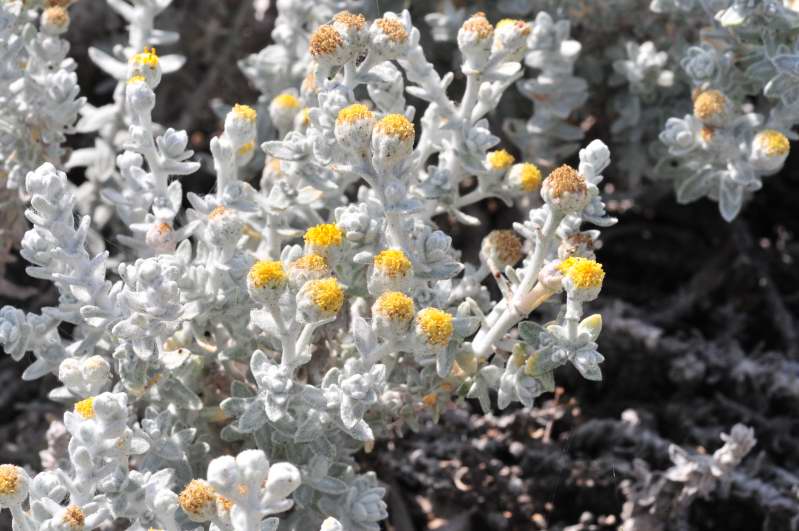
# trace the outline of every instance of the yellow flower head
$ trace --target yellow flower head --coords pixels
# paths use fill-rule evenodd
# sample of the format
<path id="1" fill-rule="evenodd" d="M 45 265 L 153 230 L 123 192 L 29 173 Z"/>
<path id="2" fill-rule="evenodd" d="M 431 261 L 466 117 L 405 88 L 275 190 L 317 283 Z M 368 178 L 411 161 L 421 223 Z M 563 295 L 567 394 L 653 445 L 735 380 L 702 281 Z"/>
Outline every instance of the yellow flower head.
<path id="1" fill-rule="evenodd" d="M 274 288 L 282 286 L 286 280 L 286 274 L 280 261 L 268 261 L 262 260 L 256 262 L 249 271 L 248 277 L 254 287 L 259 288 L 267 287 Z"/>
<path id="2" fill-rule="evenodd" d="M 694 115 L 701 120 L 707 120 L 719 115 L 726 110 L 728 103 L 727 97 L 717 90 L 707 90 L 698 95 L 694 102 Z"/>
<path id="3" fill-rule="evenodd" d="M 0 465 L 0 495 L 9 495 L 17 493 L 22 479 L 17 466 L 9 464 Z"/>
<path id="4" fill-rule="evenodd" d="M 216 503 L 216 495 L 212 487 L 204 481 L 195 479 L 190 482 L 179 495 L 178 500 L 181 507 L 187 514 L 194 516 L 202 515 L 203 513 L 208 511 L 210 505 Z"/>
<path id="5" fill-rule="evenodd" d="M 526 22 L 522 20 L 514 19 L 501 19 L 496 25 L 496 29 L 499 30 L 506 27 L 512 26 L 516 28 L 520 31 L 522 35 L 529 35 L 531 31 L 530 25 Z"/>
<path id="6" fill-rule="evenodd" d="M 489 166 L 492 170 L 503 171 L 507 169 L 515 163 L 515 159 L 509 152 L 504 149 L 500 149 L 487 153 L 487 161 Z"/>
<path id="7" fill-rule="evenodd" d="M 343 290 L 338 282 L 335 278 L 325 278 L 327 279 L 313 280 L 308 281 L 304 287 L 310 294 L 311 299 L 318 308 L 327 313 L 336 314 L 343 304 L 344 298 L 344 294 Z"/>
<path id="8" fill-rule="evenodd" d="M 429 344 L 440 346 L 444 346 L 448 344 L 453 332 L 453 316 L 447 312 L 434 308 L 425 308 L 418 313 L 416 321 Z"/>
<path id="9" fill-rule="evenodd" d="M 148 66 L 149 68 L 154 69 L 159 65 L 159 59 L 156 52 L 156 48 L 146 48 L 143 52 L 136 54 L 132 57 L 132 62 L 138 65 L 144 66 Z"/>
<path id="10" fill-rule="evenodd" d="M 401 44 L 407 41 L 409 36 L 405 28 L 398 20 L 389 18 L 379 18 L 376 22 L 377 27 L 387 36 L 390 41 Z"/>
<path id="11" fill-rule="evenodd" d="M 232 110 L 235 116 L 244 120 L 252 123 L 256 121 L 257 116 L 257 112 L 251 107 L 246 105 L 235 104 Z"/>
<path id="12" fill-rule="evenodd" d="M 347 123 L 351 124 L 363 120 L 371 120 L 374 115 L 367 106 L 359 103 L 355 103 L 340 110 L 337 116 L 337 123 Z"/>
<path id="13" fill-rule="evenodd" d="M 318 247 L 337 247 L 341 245 L 343 241 L 344 233 L 336 224 L 320 224 L 308 229 L 304 236 L 305 243 Z"/>
<path id="14" fill-rule="evenodd" d="M 83 530 L 85 523 L 85 516 L 81 508 L 76 505 L 69 505 L 66 509 L 62 517 L 63 521 L 70 529 Z"/>
<path id="15" fill-rule="evenodd" d="M 374 267 L 380 272 L 391 278 L 395 278 L 405 276 L 410 271 L 412 264 L 403 251 L 396 249 L 386 249 L 377 254 L 374 259 Z"/>
<path id="16" fill-rule="evenodd" d="M 375 307 L 376 311 L 382 316 L 391 320 L 407 322 L 412 320 L 415 310 L 414 303 L 412 299 L 406 295 L 400 292 L 385 292 L 376 300 Z"/>
<path id="17" fill-rule="evenodd" d="M 415 134 L 415 127 L 403 114 L 389 114 L 377 122 L 375 126 L 375 131 L 386 136 L 396 137 L 402 140 L 406 140 L 414 138 Z"/>
<path id="18" fill-rule="evenodd" d="M 329 271 L 329 266 L 327 260 L 322 256 L 315 254 L 310 254 L 299 258 L 291 263 L 290 266 L 292 268 L 317 273 Z"/>
<path id="19" fill-rule="evenodd" d="M 766 129 L 758 133 L 755 138 L 755 142 L 761 147 L 767 156 L 774 157 L 780 157 L 788 154 L 790 149 L 790 142 L 784 134 L 778 131 L 770 129 Z"/>
<path id="20" fill-rule="evenodd" d="M 493 35 L 494 28 L 487 19 L 484 12 L 477 12 L 464 22 L 462 29 L 476 34 L 480 40 L 483 40 L 489 38 Z"/>
<path id="21" fill-rule="evenodd" d="M 127 82 L 129 84 L 144 83 L 146 82 L 146 78 L 142 75 L 135 75 L 131 77 L 130 77 Z"/>
<path id="22" fill-rule="evenodd" d="M 558 268 L 566 277 L 570 279 L 575 287 L 580 288 L 597 288 L 602 286 L 605 275 L 602 265 L 593 260 L 579 257 L 570 257 L 563 261 Z"/>
<path id="23" fill-rule="evenodd" d="M 575 169 L 568 165 L 562 165 L 551 172 L 546 179 L 546 183 L 553 197 L 561 197 L 564 193 L 577 194 L 581 194 L 587 191 L 586 181 Z"/>
<path id="24" fill-rule="evenodd" d="M 300 107 L 301 103 L 297 97 L 289 93 L 282 93 L 274 98 L 272 101 L 272 104 L 279 108 L 292 109 L 296 109 Z"/>
<path id="25" fill-rule="evenodd" d="M 321 25 L 312 35 L 309 42 L 309 49 L 312 56 L 315 57 L 329 55 L 335 52 L 337 48 L 343 45 L 343 37 L 331 25 Z"/>
<path id="26" fill-rule="evenodd" d="M 78 414 L 85 419 L 90 419 L 95 417 L 95 412 L 93 403 L 95 398 L 90 397 L 75 403 L 74 407 L 74 411 Z"/>
<path id="27" fill-rule="evenodd" d="M 528 192 L 535 191 L 540 186 L 542 179 L 540 170 L 535 164 L 529 163 L 522 163 L 519 172 L 520 185 L 523 191 Z"/>
<path id="28" fill-rule="evenodd" d="M 59 28 L 64 28 L 69 24 L 70 20 L 68 12 L 64 7 L 58 6 L 48 7 L 43 13 L 43 16 L 46 23 Z"/>

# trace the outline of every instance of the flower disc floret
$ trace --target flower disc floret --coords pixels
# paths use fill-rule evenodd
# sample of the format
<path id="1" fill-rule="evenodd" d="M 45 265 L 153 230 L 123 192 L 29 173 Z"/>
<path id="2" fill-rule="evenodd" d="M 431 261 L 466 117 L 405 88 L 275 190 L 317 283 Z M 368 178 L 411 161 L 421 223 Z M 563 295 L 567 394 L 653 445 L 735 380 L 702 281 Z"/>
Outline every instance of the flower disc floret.
<path id="1" fill-rule="evenodd" d="M 343 108 L 338 112 L 336 123 L 347 123 L 351 124 L 363 120 L 369 120 L 373 118 L 374 114 L 365 104 L 356 103 Z"/>
<path id="2" fill-rule="evenodd" d="M 349 28 L 360 30 L 364 28 L 366 24 L 366 20 L 364 16 L 360 14 L 355 14 L 348 11 L 342 11 L 333 16 L 333 21 L 339 23 Z"/>
<path id="3" fill-rule="evenodd" d="M 90 397 L 75 403 L 74 407 L 74 411 L 84 419 L 91 419 L 95 417 L 94 402 L 94 397 Z"/>
<path id="4" fill-rule="evenodd" d="M 404 26 L 397 19 L 383 17 L 375 21 L 375 24 L 388 39 L 392 42 L 399 44 L 407 42 L 409 36 Z"/>
<path id="5" fill-rule="evenodd" d="M 281 108 L 292 109 L 298 109 L 301 105 L 300 101 L 297 97 L 292 94 L 288 93 L 282 93 L 274 98 L 271 103 L 276 106 Z"/>
<path id="6" fill-rule="evenodd" d="M 144 48 L 146 49 L 142 52 L 134 55 L 131 60 L 134 63 L 142 66 L 146 66 L 152 69 L 154 69 L 159 66 L 159 58 L 156 52 L 156 48 Z"/>
<path id="7" fill-rule="evenodd" d="M 582 210 L 588 203 L 590 199 L 587 182 L 575 169 L 567 165 L 563 165 L 551 172 L 544 181 L 541 192 L 542 198 L 551 206 L 565 213 L 570 213 Z"/>
<path id="8" fill-rule="evenodd" d="M 65 510 L 62 516 L 62 521 L 68 528 L 76 530 L 83 530 L 85 525 L 85 515 L 82 509 L 76 505 L 69 505 Z"/>
<path id="9" fill-rule="evenodd" d="M 193 479 L 183 490 L 178 497 L 179 503 L 184 512 L 188 515 L 191 520 L 197 522 L 204 522 L 211 518 L 215 509 L 216 503 L 216 495 L 213 489 L 209 484 L 202 480 Z"/>
<path id="10" fill-rule="evenodd" d="M 504 148 L 487 153 L 487 162 L 490 169 L 497 171 L 504 171 L 511 167 L 515 162 L 515 157 L 506 150 Z"/>
<path id="11" fill-rule="evenodd" d="M 558 268 L 572 283 L 574 287 L 583 289 L 594 288 L 601 288 L 605 275 L 602 265 L 593 260 L 579 257 L 570 257 L 561 263 Z"/>
<path id="12" fill-rule="evenodd" d="M 313 280 L 309 281 L 304 288 L 307 290 L 315 306 L 322 311 L 329 314 L 333 314 L 337 313 L 343 304 L 344 298 L 344 292 L 337 280 L 333 278 L 325 278 L 327 279 Z"/>
<path id="13" fill-rule="evenodd" d="M 484 12 L 477 12 L 463 23 L 462 28 L 465 31 L 470 32 L 476 35 L 478 39 L 483 40 L 490 38 L 493 34 L 494 28 L 487 19 Z"/>
<path id="14" fill-rule="evenodd" d="M 766 129 L 758 133 L 755 138 L 755 143 L 761 148 L 765 155 L 772 157 L 781 157 L 787 155 L 790 150 L 790 142 L 784 134 L 778 131 L 770 129 Z"/>
<path id="15" fill-rule="evenodd" d="M 707 90 L 698 95 L 694 101 L 693 110 L 694 116 L 704 123 L 711 126 L 718 127 L 724 125 L 730 113 L 730 101 L 724 94 L 717 90 Z"/>
<path id="16" fill-rule="evenodd" d="M 511 230 L 493 230 L 484 240 L 482 246 L 482 251 L 485 258 L 493 265 L 495 269 L 501 270 L 505 267 L 515 265 L 523 256 L 521 239 Z"/>
<path id="17" fill-rule="evenodd" d="M 257 113 L 252 107 L 245 105 L 235 104 L 232 111 L 236 117 L 249 122 L 254 123 L 257 117 Z"/>
<path id="18" fill-rule="evenodd" d="M 262 260 L 255 263 L 249 271 L 248 277 L 253 286 L 257 288 L 269 287 L 274 288 L 282 286 L 285 282 L 287 278 L 282 263 L 278 261 L 268 261 Z"/>
<path id="19" fill-rule="evenodd" d="M 416 320 L 419 329 L 425 338 L 428 344 L 436 346 L 446 346 L 451 338 L 453 331 L 453 316 L 447 312 L 436 308 L 425 308 L 418 313 Z"/>
<path id="20" fill-rule="evenodd" d="M 336 224 L 321 224 L 310 228 L 306 232 L 304 236 L 304 240 L 306 244 L 323 248 L 336 247 L 341 246 L 344 237 L 344 233 Z"/>
<path id="21" fill-rule="evenodd" d="M 410 261 L 402 250 L 396 249 L 386 249 L 377 254 L 374 259 L 374 267 L 381 273 L 392 279 L 407 275 L 411 269 L 412 265 Z"/>
<path id="22" fill-rule="evenodd" d="M 375 311 L 381 316 L 393 321 L 410 322 L 413 318 L 415 310 L 413 299 L 400 292 L 385 292 L 376 300 L 375 307 Z"/>
<path id="23" fill-rule="evenodd" d="M 403 114 L 389 114 L 378 121 L 375 127 L 376 132 L 391 137 L 398 138 L 402 140 L 406 140 L 414 138 L 415 134 L 415 126 Z"/>
<path id="24" fill-rule="evenodd" d="M 16 494 L 21 484 L 21 475 L 17 466 L 9 464 L 0 465 L 0 495 L 5 496 Z"/>
<path id="25" fill-rule="evenodd" d="M 516 189 L 525 192 L 532 192 L 539 188 L 542 181 L 542 177 L 540 169 L 534 164 L 530 163 L 521 163 L 514 166 L 509 173 L 508 178 L 510 185 Z"/>
<path id="26" fill-rule="evenodd" d="M 290 264 L 290 268 L 294 268 L 314 272 L 329 272 L 329 266 L 327 261 L 323 256 L 316 254 L 310 254 L 299 258 Z"/>

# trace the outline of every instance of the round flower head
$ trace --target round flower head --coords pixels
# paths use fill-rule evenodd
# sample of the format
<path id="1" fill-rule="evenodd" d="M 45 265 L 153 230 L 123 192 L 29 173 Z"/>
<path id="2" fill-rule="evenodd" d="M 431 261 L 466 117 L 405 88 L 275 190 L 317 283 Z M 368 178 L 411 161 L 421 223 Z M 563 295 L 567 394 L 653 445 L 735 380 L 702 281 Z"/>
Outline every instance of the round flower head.
<path id="1" fill-rule="evenodd" d="M 376 19 L 372 24 L 369 30 L 369 34 L 370 44 L 369 45 L 370 53 L 374 53 L 384 60 L 394 60 L 401 57 L 407 52 L 409 40 L 408 31 L 402 23 L 396 16 L 387 15 L 383 17 Z"/>
<path id="2" fill-rule="evenodd" d="M 409 283 L 412 277 L 412 263 L 401 249 L 386 249 L 377 254 L 373 260 L 372 272 L 369 281 L 369 291 L 376 295 L 385 291 L 405 291 L 409 288 Z"/>
<path id="3" fill-rule="evenodd" d="M 524 53 L 526 46 L 526 42 L 531 32 L 530 24 L 522 20 L 502 19 L 496 26 L 492 48 L 495 51 L 505 51 L 510 55 L 509 59 L 516 60 L 520 53 Z"/>
<path id="4" fill-rule="evenodd" d="M 415 308 L 413 300 L 402 292 L 390 291 L 382 294 L 377 299 L 372 307 L 373 323 L 378 334 L 389 337 L 394 338 L 407 333 L 414 316 Z"/>
<path id="5" fill-rule="evenodd" d="M 328 277 L 331 273 L 328 261 L 325 257 L 317 254 L 310 254 L 299 258 L 289 264 L 289 283 L 296 288 L 300 287 L 308 281 Z"/>
<path id="6" fill-rule="evenodd" d="M 293 126 L 296 115 L 300 112 L 302 105 L 299 99 L 293 94 L 289 92 L 285 92 L 275 97 L 271 102 L 269 106 L 269 114 L 272 122 L 279 131 L 287 131 Z"/>
<path id="7" fill-rule="evenodd" d="M 304 236 L 306 254 L 318 254 L 329 259 L 334 258 L 336 254 L 342 247 L 344 240 L 344 232 L 335 224 L 320 224 L 308 229 Z"/>
<path id="8" fill-rule="evenodd" d="M 587 206 L 590 200 L 590 196 L 586 180 L 573 168 L 567 165 L 563 165 L 551 172 L 548 177 L 544 180 L 541 191 L 542 199 L 552 208 L 558 210 L 565 214 L 579 212 Z"/>
<path id="9" fill-rule="evenodd" d="M 758 169 L 769 172 L 773 172 L 779 170 L 785 162 L 790 150 L 790 143 L 787 137 L 782 133 L 778 131 L 770 129 L 766 129 L 756 134 L 752 142 L 751 161 Z"/>
<path id="10" fill-rule="evenodd" d="M 375 120 L 374 113 L 365 105 L 358 103 L 342 108 L 338 115 L 335 124 L 334 133 L 337 140 L 342 146 L 357 153 L 365 153 L 368 148 Z"/>
<path id="11" fill-rule="evenodd" d="M 178 498 L 180 506 L 191 521 L 200 523 L 208 521 L 215 515 L 216 505 L 216 495 L 213 489 L 208 483 L 203 480 L 194 479 L 183 489 Z"/>
<path id="12" fill-rule="evenodd" d="M 70 531 L 81 531 L 85 528 L 86 520 L 85 514 L 79 506 L 71 504 L 60 511 L 60 514 L 55 518 Z"/>
<path id="13" fill-rule="evenodd" d="M 230 138 L 232 143 L 238 149 L 247 144 L 254 141 L 256 137 L 256 126 L 257 114 L 254 109 L 246 105 L 235 104 L 231 110 L 227 115 L 225 121 L 225 134 Z"/>
<path id="14" fill-rule="evenodd" d="M 74 412 L 81 416 L 83 418 L 88 420 L 94 418 L 96 415 L 94 408 L 94 399 L 95 398 L 91 397 L 77 402 L 74 406 Z"/>
<path id="15" fill-rule="evenodd" d="M 138 76 L 143 76 L 147 84 L 151 89 L 155 89 L 160 82 L 162 73 L 158 56 L 154 48 L 146 48 L 143 52 L 133 55 L 129 62 L 128 71 L 128 79 Z"/>
<path id="16" fill-rule="evenodd" d="M 343 304 L 344 298 L 344 292 L 341 286 L 336 279 L 331 277 L 317 280 L 311 280 L 305 283 L 300 290 L 297 296 L 299 312 L 305 322 L 315 322 L 335 316 Z"/>
<path id="17" fill-rule="evenodd" d="M 501 272 L 508 266 L 514 266 L 523 256 L 521 239 L 511 230 L 494 230 L 485 237 L 482 243 L 481 252 L 488 264 L 490 269 L 494 272 Z"/>
<path id="18" fill-rule="evenodd" d="M 147 245 L 157 253 L 172 253 L 176 247 L 176 240 L 175 233 L 171 225 L 167 223 L 154 223 L 149 228 L 145 236 L 145 241 Z"/>
<path id="19" fill-rule="evenodd" d="M 402 114 L 388 114 L 375 124 L 372 134 L 371 144 L 372 152 L 372 161 L 378 171 L 388 171 L 411 155 L 415 136 L 415 126 Z"/>
<path id="20" fill-rule="evenodd" d="M 52 35 L 60 35 L 66 32 L 69 28 L 70 18 L 67 10 L 61 6 L 53 6 L 44 10 L 41 17 L 41 29 L 45 34 Z"/>
<path id="21" fill-rule="evenodd" d="M 29 480 L 24 470 L 20 467 L 10 464 L 0 465 L 0 508 L 6 508 L 16 506 L 24 502 L 28 495 Z"/>
<path id="22" fill-rule="evenodd" d="M 522 163 L 520 164 L 515 164 L 508 173 L 507 177 L 509 186 L 515 191 L 524 192 L 533 192 L 541 186 L 542 178 L 540 170 L 535 164 L 529 163 Z"/>
<path id="23" fill-rule="evenodd" d="M 125 90 L 126 104 L 133 114 L 144 115 L 149 115 L 155 107 L 155 95 L 151 87 L 143 75 L 136 75 L 129 78 Z"/>
<path id="24" fill-rule="evenodd" d="M 467 68 L 478 69 L 484 67 L 490 57 L 494 33 L 494 29 L 482 12 L 478 12 L 465 21 L 458 32 L 457 41 L 459 47 L 465 59 Z"/>
<path id="25" fill-rule="evenodd" d="M 353 54 L 351 60 L 356 59 L 364 51 L 367 41 L 367 29 L 366 20 L 364 16 L 360 14 L 354 14 L 348 11 L 342 11 L 333 16 L 332 27 L 341 35 L 345 46 Z"/>
<path id="26" fill-rule="evenodd" d="M 728 121 L 732 112 L 732 106 L 728 98 L 718 90 L 708 90 L 699 94 L 694 101 L 693 112 L 694 116 L 707 125 L 713 127 L 720 127 L 725 125 Z"/>
<path id="27" fill-rule="evenodd" d="M 579 257 L 572 257 L 562 261 L 558 268 L 563 274 L 563 287 L 571 298 L 576 301 L 583 302 L 593 300 L 598 296 L 601 290 L 605 274 L 601 264 L 593 260 Z"/>
<path id="28" fill-rule="evenodd" d="M 360 50 L 354 48 L 347 42 L 342 34 L 332 25 L 325 24 L 319 27 L 311 36 L 309 42 L 309 50 L 311 55 L 317 62 L 320 66 L 325 67 L 340 66 L 355 59 Z"/>
<path id="29" fill-rule="evenodd" d="M 503 174 L 515 163 L 515 158 L 509 152 L 503 149 L 487 152 L 486 159 L 486 167 L 493 172 Z"/>
<path id="30" fill-rule="evenodd" d="M 422 310 L 417 314 L 416 321 L 416 335 L 426 347 L 443 348 L 447 346 L 451 338 L 453 331 L 453 316 L 447 312 L 436 308 L 428 308 Z"/>
<path id="31" fill-rule="evenodd" d="M 243 225 L 241 221 L 233 211 L 222 206 L 218 206 L 208 214 L 207 221 L 206 239 L 215 247 L 222 248 L 235 244 L 241 236 Z"/>
<path id="32" fill-rule="evenodd" d="M 247 276 L 247 283 L 248 291 L 253 300 L 262 303 L 270 303 L 276 301 L 279 296 L 287 285 L 288 279 L 281 262 L 277 261 L 268 261 L 262 260 L 256 262 L 251 268 Z"/>

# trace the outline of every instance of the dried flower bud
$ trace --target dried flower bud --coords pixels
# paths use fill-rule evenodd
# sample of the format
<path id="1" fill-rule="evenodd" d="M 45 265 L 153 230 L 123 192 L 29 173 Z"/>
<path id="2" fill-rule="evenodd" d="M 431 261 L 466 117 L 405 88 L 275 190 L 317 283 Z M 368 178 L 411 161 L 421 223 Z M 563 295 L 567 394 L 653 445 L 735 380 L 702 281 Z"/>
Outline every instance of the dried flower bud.
<path id="1" fill-rule="evenodd" d="M 374 54 L 383 60 L 395 60 L 407 53 L 409 41 L 409 35 L 407 30 L 401 21 L 394 16 L 385 15 L 384 17 L 376 19 L 372 24 L 369 31 L 370 44 L 369 45 L 370 53 Z"/>
<path id="2" fill-rule="evenodd" d="M 695 117 L 702 121 L 705 124 L 712 127 L 723 127 L 729 120 L 732 113 L 732 105 L 728 98 L 718 90 L 708 90 L 699 94 L 694 101 L 693 112 Z"/>
<path id="3" fill-rule="evenodd" d="M 70 22 L 70 17 L 68 12 L 64 7 L 58 6 L 53 6 L 44 10 L 41 16 L 41 28 L 43 32 L 49 35 L 60 35 L 64 33 L 68 30 Z"/>
<path id="4" fill-rule="evenodd" d="M 521 239 L 511 230 L 494 230 L 487 235 L 483 240 L 481 248 L 481 253 L 484 258 L 493 272 L 502 272 L 508 266 L 514 266 L 523 256 Z"/>
<path id="5" fill-rule="evenodd" d="M 485 66 L 490 56 L 493 42 L 494 29 L 482 12 L 478 12 L 465 21 L 462 26 L 458 31 L 457 40 L 458 45 L 465 59 L 466 67 L 478 70 Z"/>
<path id="6" fill-rule="evenodd" d="M 202 480 L 194 479 L 186 486 L 179 496 L 179 503 L 181 507 L 191 521 L 200 523 L 208 521 L 215 515 L 216 501 L 216 495 L 213 489 L 206 481 Z"/>
<path id="7" fill-rule="evenodd" d="M 310 280 L 314 280 L 328 277 L 331 273 L 328 261 L 322 256 L 315 254 L 311 254 L 299 258 L 289 264 L 289 281 L 292 286 L 297 289 Z"/>
<path id="8" fill-rule="evenodd" d="M 579 212 L 587 206 L 590 198 L 586 181 L 575 169 L 567 165 L 563 165 L 551 172 L 544 182 L 541 191 L 542 199 L 552 208 L 558 210 L 565 214 Z"/>
<path id="9" fill-rule="evenodd" d="M 158 254 L 166 254 L 174 252 L 177 242 L 175 237 L 175 233 L 171 225 L 167 223 L 154 223 L 149 228 L 145 236 L 145 243 Z"/>
<path id="10" fill-rule="evenodd" d="M 238 241 L 241 236 L 243 224 L 235 212 L 222 206 L 219 206 L 209 213 L 206 234 L 207 240 L 216 247 L 220 248 L 224 248 L 234 244 Z"/>
<path id="11" fill-rule="evenodd" d="M 504 51 L 511 55 L 509 58 L 514 60 L 518 58 L 519 53 L 524 51 L 526 47 L 526 42 L 531 33 L 531 26 L 526 22 L 521 20 L 503 19 L 496 26 L 492 48 L 494 52 Z"/>

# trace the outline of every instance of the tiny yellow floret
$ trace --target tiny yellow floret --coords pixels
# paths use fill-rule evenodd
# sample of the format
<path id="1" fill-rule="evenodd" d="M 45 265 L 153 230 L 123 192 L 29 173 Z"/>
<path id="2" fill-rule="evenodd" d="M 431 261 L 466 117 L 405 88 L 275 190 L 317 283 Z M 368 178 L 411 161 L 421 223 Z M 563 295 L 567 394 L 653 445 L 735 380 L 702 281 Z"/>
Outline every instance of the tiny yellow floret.
<path id="1" fill-rule="evenodd" d="M 385 292 L 376 300 L 376 309 L 379 314 L 391 320 L 409 322 L 413 317 L 415 310 L 414 303 L 412 299 L 406 295 L 400 292 Z"/>
<path id="2" fill-rule="evenodd" d="M 255 122 L 257 117 L 257 113 L 252 107 L 245 105 L 235 104 L 232 110 L 234 115 L 249 122 Z"/>
<path id="3" fill-rule="evenodd" d="M 133 55 L 132 61 L 136 64 L 144 66 L 148 66 L 149 68 L 154 69 L 159 65 L 159 59 L 155 48 L 146 48 L 143 52 Z"/>
<path id="4" fill-rule="evenodd" d="M 208 505 L 216 502 L 216 496 L 212 487 L 203 481 L 194 479 L 188 484 L 180 494 L 178 498 L 180 506 L 186 513 L 194 515 L 200 514 L 207 509 Z"/>
<path id="5" fill-rule="evenodd" d="M 85 516 L 81 508 L 76 505 L 69 505 L 66 509 L 63 516 L 63 523 L 67 525 L 69 528 L 77 530 L 83 530 L 85 523 Z"/>
<path id="6" fill-rule="evenodd" d="M 309 49 L 312 56 L 317 57 L 334 53 L 338 47 L 343 46 L 343 38 L 331 25 L 322 25 L 313 33 L 309 41 Z"/>
<path id="7" fill-rule="evenodd" d="M 286 279 L 286 275 L 281 261 L 270 261 L 262 260 L 256 262 L 251 268 L 248 274 L 253 286 L 257 288 L 262 288 L 267 286 L 272 287 L 276 287 L 282 284 Z"/>
<path id="8" fill-rule="evenodd" d="M 240 147 L 237 152 L 239 156 L 243 156 L 246 155 L 254 149 L 254 142 L 248 142 Z"/>
<path id="9" fill-rule="evenodd" d="M 395 278 L 404 276 L 410 271 L 412 264 L 403 251 L 396 249 L 386 249 L 377 254 L 374 259 L 374 265 L 376 269 L 390 278 Z"/>
<path id="10" fill-rule="evenodd" d="M 344 25 L 349 28 L 353 28 L 359 30 L 363 29 L 366 24 L 366 18 L 361 14 L 355 14 L 348 11 L 342 11 L 333 16 L 334 21 Z"/>
<path id="11" fill-rule="evenodd" d="M 14 494 L 18 491 L 21 479 L 18 469 L 15 465 L 8 464 L 0 465 L 0 495 L 10 495 Z"/>
<path id="12" fill-rule="evenodd" d="M 480 40 L 483 40 L 492 36 L 494 29 L 483 12 L 477 12 L 464 22 L 463 27 L 462 25 L 463 30 L 475 33 Z"/>
<path id="13" fill-rule="evenodd" d="M 487 160 L 489 167 L 493 170 L 506 170 L 515 163 L 515 158 L 509 152 L 504 149 L 500 149 L 487 153 Z"/>
<path id="14" fill-rule="evenodd" d="M 339 246 L 343 243 L 344 233 L 336 224 L 321 224 L 310 228 L 305 232 L 304 239 L 307 244 L 319 247 L 328 247 Z"/>
<path id="15" fill-rule="evenodd" d="M 536 190 L 540 186 L 542 179 L 540 169 L 535 164 L 529 163 L 523 163 L 520 172 L 520 180 L 521 188 L 526 192 L 531 192 Z"/>
<path id="16" fill-rule="evenodd" d="M 407 140 L 415 136 L 415 127 L 403 114 L 388 114 L 375 124 L 375 130 L 379 133 L 394 137 L 398 137 L 402 140 Z"/>
<path id="17" fill-rule="evenodd" d="M 301 104 L 297 97 L 289 93 L 282 93 L 274 98 L 271 102 L 280 108 L 295 109 L 299 108 Z"/>
<path id="18" fill-rule="evenodd" d="M 324 312 L 333 314 L 338 312 L 344 301 L 344 294 L 343 290 L 338 282 L 335 278 L 328 278 L 324 279 L 307 281 L 307 288 L 310 293 L 311 299 L 316 306 Z"/>
<path id="19" fill-rule="evenodd" d="M 146 81 L 145 77 L 142 75 L 135 75 L 131 77 L 130 77 L 127 82 L 129 84 L 141 83 L 145 83 Z"/>
<path id="20" fill-rule="evenodd" d="M 377 27 L 387 36 L 390 41 L 400 44 L 406 42 L 408 38 L 408 34 L 404 26 L 400 22 L 395 19 L 381 18 L 376 21 Z"/>
<path id="21" fill-rule="evenodd" d="M 428 342 L 428 343 L 439 346 L 444 346 L 448 344 L 453 332 L 453 316 L 449 313 L 436 308 L 425 308 L 418 313 L 417 318 L 417 322 Z"/>
<path id="22" fill-rule="evenodd" d="M 784 134 L 778 131 L 770 129 L 762 131 L 756 135 L 756 140 L 766 154 L 771 157 L 783 156 L 789 153 L 790 147 L 790 142 Z"/>
<path id="23" fill-rule="evenodd" d="M 95 412 L 93 403 L 94 399 L 93 397 L 89 397 L 74 404 L 74 411 L 78 414 L 85 419 L 90 419 L 95 417 Z"/>
<path id="24" fill-rule="evenodd" d="M 566 193 L 584 193 L 587 189 L 586 181 L 575 169 L 568 165 L 562 165 L 551 172 L 546 180 L 551 192 L 554 197 L 560 197 Z"/>
<path id="25" fill-rule="evenodd" d="M 339 112 L 337 116 L 337 123 L 346 123 L 351 124 L 361 120 L 370 120 L 374 115 L 365 104 L 356 103 L 343 108 Z"/>
<path id="26" fill-rule="evenodd" d="M 605 275 L 602 265 L 593 260 L 579 257 L 570 257 L 559 264 L 558 269 L 571 280 L 575 287 L 580 288 L 596 288 L 602 285 Z"/>

